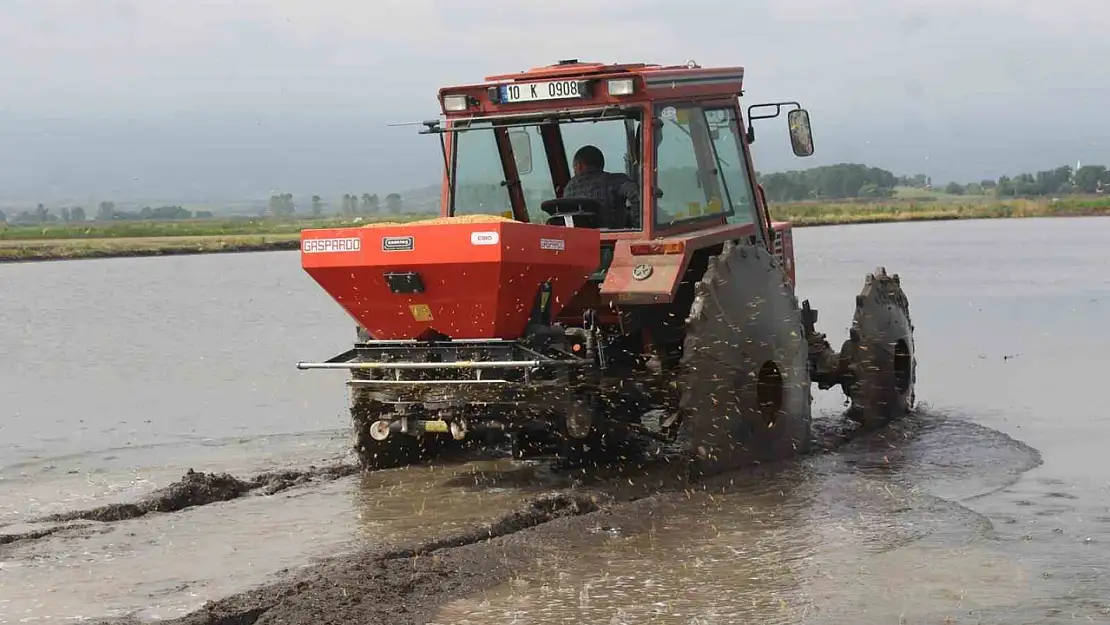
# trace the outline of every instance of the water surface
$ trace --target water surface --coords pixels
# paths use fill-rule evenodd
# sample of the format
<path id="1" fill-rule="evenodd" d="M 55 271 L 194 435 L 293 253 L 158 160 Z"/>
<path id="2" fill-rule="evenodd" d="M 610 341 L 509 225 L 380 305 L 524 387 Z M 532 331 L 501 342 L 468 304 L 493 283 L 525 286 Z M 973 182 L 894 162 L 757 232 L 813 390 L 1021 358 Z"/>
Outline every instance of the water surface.
<path id="1" fill-rule="evenodd" d="M 834 455 L 810 458 L 769 475 L 739 476 L 715 491 L 664 496 L 653 517 L 572 537 L 511 584 L 444 607 L 436 622 L 620 623 L 841 622 L 1109 622 L 1110 502 L 1102 374 L 1110 348 L 1110 220 L 1095 218 L 899 224 L 797 230 L 799 293 L 821 311 L 820 326 L 835 345 L 843 340 L 864 274 L 880 264 L 901 275 L 917 330 L 921 416 L 906 426 L 904 439 L 861 441 Z M 189 468 L 246 475 L 275 468 L 334 462 L 348 457 L 343 373 L 295 371 L 295 361 L 329 357 L 353 340 L 353 323 L 299 268 L 296 253 L 270 253 L 1 265 L 0 342 L 0 527 L 4 533 L 41 514 L 133 498 L 178 478 Z M 33 622 L 141 611 L 147 617 L 172 616 L 330 553 L 456 527 L 502 511 L 538 491 L 565 485 L 531 465 L 492 463 L 395 471 L 123 522 L 102 533 L 77 533 L 0 547 L 0 622 Z M 835 417 L 843 399 L 836 392 L 818 392 L 817 411 Z"/>

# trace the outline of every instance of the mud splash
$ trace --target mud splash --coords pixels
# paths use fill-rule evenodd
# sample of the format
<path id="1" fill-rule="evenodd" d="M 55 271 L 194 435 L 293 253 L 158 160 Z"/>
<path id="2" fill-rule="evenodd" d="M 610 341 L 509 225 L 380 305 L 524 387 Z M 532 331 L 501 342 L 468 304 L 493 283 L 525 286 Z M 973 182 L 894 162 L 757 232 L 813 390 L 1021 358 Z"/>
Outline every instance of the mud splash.
<path id="1" fill-rule="evenodd" d="M 136 502 L 110 504 L 90 509 L 58 513 L 35 519 L 32 523 L 62 523 L 83 520 L 107 523 L 135 519 L 151 513 L 170 513 L 197 506 L 232 500 L 249 494 L 272 495 L 293 487 L 314 482 L 326 482 L 356 474 L 359 470 L 356 465 L 340 464 L 324 467 L 310 467 L 304 470 L 293 470 L 263 473 L 246 480 L 224 473 L 220 474 L 197 472 L 190 468 L 179 481 L 162 488 L 158 489 Z M 40 538 L 61 530 L 61 527 L 43 531 L 42 536 L 30 536 L 28 532 L 27 538 Z"/>

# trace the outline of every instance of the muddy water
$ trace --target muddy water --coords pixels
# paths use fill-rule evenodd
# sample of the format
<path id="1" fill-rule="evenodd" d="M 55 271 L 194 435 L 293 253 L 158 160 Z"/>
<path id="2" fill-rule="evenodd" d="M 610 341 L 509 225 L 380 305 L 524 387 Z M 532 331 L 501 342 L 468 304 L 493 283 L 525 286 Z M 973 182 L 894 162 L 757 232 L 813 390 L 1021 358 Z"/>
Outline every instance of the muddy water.
<path id="1" fill-rule="evenodd" d="M 1103 571 L 1110 556 L 1110 495 L 1106 480 L 1110 462 L 1100 448 L 1108 433 L 1099 385 L 1110 338 L 1103 321 L 1110 317 L 1110 221 L 1094 219 L 920 224 L 798 230 L 798 290 L 821 310 L 820 326 L 836 341 L 842 340 L 862 278 L 879 260 L 903 276 L 917 330 L 923 415 L 890 436 L 853 442 L 849 448 L 768 473 L 738 475 L 714 490 L 662 496 L 655 514 L 568 537 L 503 587 L 444 606 L 435 622 L 817 622 L 897 622 L 1033 622 L 1110 620 L 1110 585 Z M 342 375 L 295 372 L 294 361 L 328 356 L 348 344 L 354 332 L 342 313 L 299 272 L 295 253 L 94 261 L 0 267 L 6 296 L 0 303 L 0 521 L 0 534 L 22 532 L 41 514 L 133 500 L 181 477 L 188 468 L 241 475 L 344 461 L 346 442 Z M 0 622 L 32 622 L 130 613 L 149 618 L 173 616 L 331 553 L 442 532 L 497 514 L 530 496 L 567 485 L 534 466 L 490 460 L 462 466 L 412 469 L 337 480 L 116 523 L 92 523 L 43 538 L 0 546 Z M 835 418 L 840 396 L 824 392 L 816 407 Z"/>
<path id="2" fill-rule="evenodd" d="M 1034 574 L 1020 559 L 995 543 L 991 521 L 955 500 L 943 500 L 921 487 L 934 476 L 962 463 L 998 480 L 993 471 L 1018 473 L 1034 465 L 1037 453 L 996 432 L 934 414 L 923 416 L 911 441 L 897 439 L 870 447 L 853 444 L 839 453 L 811 459 L 777 472 L 731 476 L 731 484 L 701 492 L 664 496 L 652 518 L 630 518 L 545 547 L 545 555 L 506 584 L 478 596 L 458 600 L 441 609 L 434 624 L 523 623 L 727 623 L 870 622 L 939 622 L 974 611 L 1018 607 L 1031 591 Z"/>
<path id="3" fill-rule="evenodd" d="M 42 540 L 26 541 L 11 553 L 2 553 L 4 582 L 0 595 L 0 615 L 20 616 L 33 622 L 47 617 L 124 616 L 129 614 L 158 619 L 180 616 L 197 608 L 204 600 L 243 591 L 288 569 L 325 556 L 377 542 L 383 544 L 404 536 L 438 535 L 463 528 L 520 503 L 527 494 L 511 488 L 477 494 L 458 488 L 442 488 L 442 483 L 469 480 L 473 467 L 447 469 L 425 468 L 360 477 L 286 491 L 270 497 L 261 495 L 116 523 L 89 523 Z M 13 525 L 0 531 L 14 531 L 22 528 Z"/>
<path id="4" fill-rule="evenodd" d="M 734 485 L 721 491 L 674 499 L 675 513 L 618 528 L 603 528 L 549 549 L 548 559 L 499 588 L 444 606 L 435 623 L 736 623 L 950 622 L 989 623 L 1110 622 L 1110 460 L 1104 450 L 1110 429 L 1101 382 L 1110 351 L 1110 222 L 1094 219 L 1074 221 L 980 222 L 801 230 L 796 238 L 800 292 L 820 309 L 820 326 L 838 340 L 850 321 L 851 296 L 877 256 L 903 276 L 917 330 L 921 416 L 905 436 L 856 441 L 835 454 L 807 459 L 779 476 L 734 477 Z M 833 413 L 837 396 L 829 392 L 818 402 L 827 415 Z"/>

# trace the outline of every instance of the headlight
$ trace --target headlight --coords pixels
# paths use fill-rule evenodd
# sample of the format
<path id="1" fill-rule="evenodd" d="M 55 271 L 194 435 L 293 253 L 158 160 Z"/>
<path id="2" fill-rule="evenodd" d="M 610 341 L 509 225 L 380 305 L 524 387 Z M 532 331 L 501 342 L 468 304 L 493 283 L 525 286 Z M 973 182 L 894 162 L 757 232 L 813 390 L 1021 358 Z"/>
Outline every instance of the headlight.
<path id="1" fill-rule="evenodd" d="M 466 95 L 446 95 L 443 99 L 443 106 L 445 111 L 450 112 L 454 112 L 465 111 L 468 107 L 468 100 Z"/>
<path id="2" fill-rule="evenodd" d="M 614 79 L 608 80 L 608 92 L 610 96 L 622 96 L 634 94 L 634 80 L 631 78 L 626 78 L 622 79 Z"/>

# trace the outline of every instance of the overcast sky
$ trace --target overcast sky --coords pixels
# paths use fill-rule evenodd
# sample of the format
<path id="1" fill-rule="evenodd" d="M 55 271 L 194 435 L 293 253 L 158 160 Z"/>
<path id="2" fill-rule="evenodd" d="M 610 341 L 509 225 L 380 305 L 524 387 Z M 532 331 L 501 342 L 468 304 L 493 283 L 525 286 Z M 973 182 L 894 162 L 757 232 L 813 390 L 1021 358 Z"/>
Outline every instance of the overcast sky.
<path id="1" fill-rule="evenodd" d="M 818 153 L 809 160 L 791 158 L 783 126 L 768 126 L 753 148 L 762 171 L 846 161 L 864 162 L 904 173 L 924 172 L 942 179 L 968 180 L 1080 160 L 1109 163 L 1110 2 L 1103 0 L 764 0 L 737 2 L 686 0 L 521 1 L 489 0 L 0 0 L 0 197 L 77 197 L 83 194 L 206 194 L 217 197 L 282 188 L 298 193 L 388 192 L 387 186 L 417 186 L 435 181 L 438 145 L 409 128 L 386 128 L 385 123 L 433 117 L 438 87 L 568 59 L 745 66 L 748 101 L 800 99 L 811 112 Z"/>

